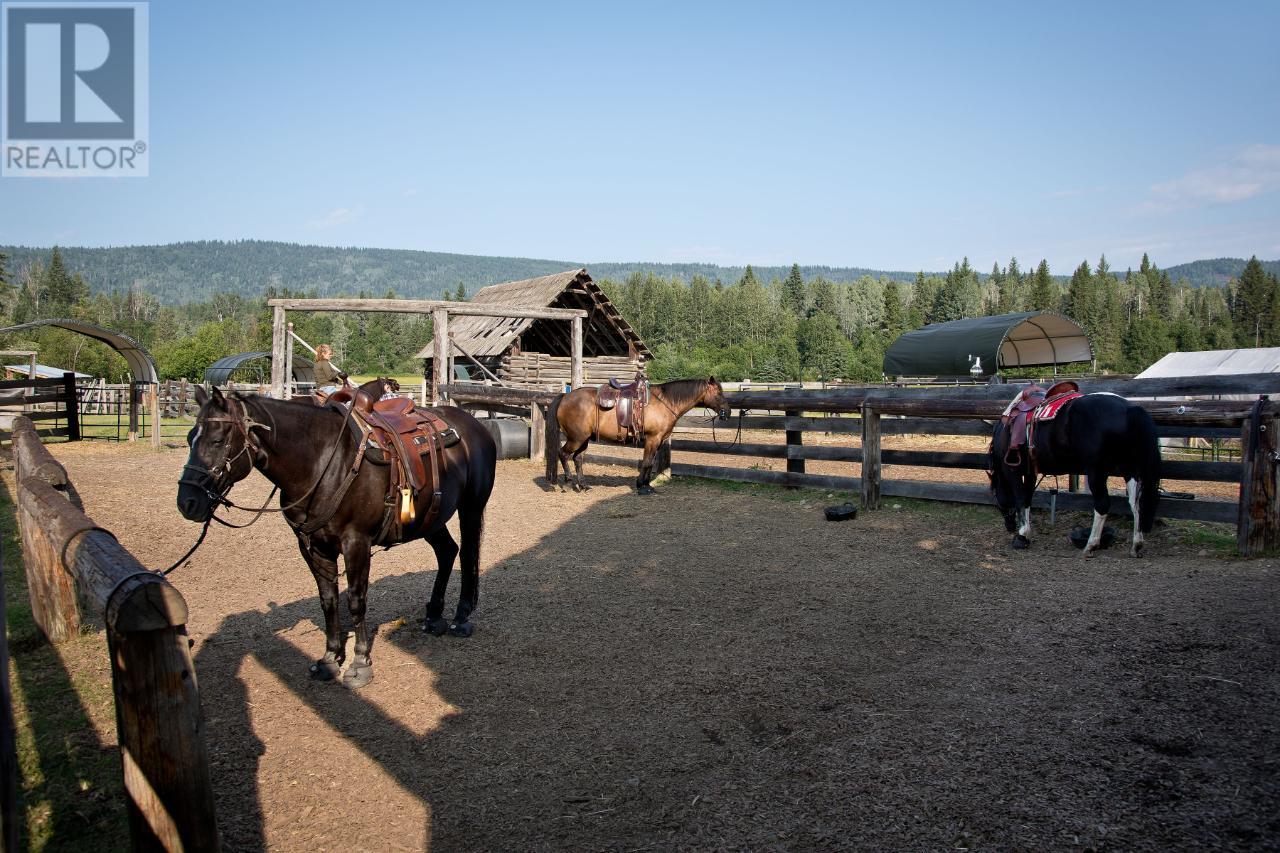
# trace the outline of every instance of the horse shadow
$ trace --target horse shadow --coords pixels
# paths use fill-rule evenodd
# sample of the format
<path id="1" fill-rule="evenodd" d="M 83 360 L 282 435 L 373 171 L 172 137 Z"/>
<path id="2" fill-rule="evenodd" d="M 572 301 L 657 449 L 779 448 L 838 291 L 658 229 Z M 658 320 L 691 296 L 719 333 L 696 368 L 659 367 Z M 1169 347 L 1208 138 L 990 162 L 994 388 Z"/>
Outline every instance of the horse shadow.
<path id="1" fill-rule="evenodd" d="M 316 595 L 229 615 L 200 640 L 195 659 L 204 709 L 220 833 L 225 849 L 263 850 L 280 839 L 280 811 L 292 799 L 299 807 L 294 838 L 339 831 L 361 795 L 325 755 L 337 741 L 352 747 L 427 811 L 423 848 L 509 847 L 515 837 L 529 838 L 528 813 L 541 814 L 547 823 L 531 831 L 540 844 L 563 846 L 575 815 L 641 804 L 634 832 L 644 836 L 652 830 L 641 817 L 658 793 L 634 781 L 647 776 L 643 739 L 618 730 L 618 721 L 641 714 L 646 729 L 665 728 L 666 702 L 642 681 L 601 702 L 599 677 L 610 668 L 602 650 L 619 641 L 638 655 L 654 647 L 653 630 L 658 621 L 674 619 L 682 644 L 702 628 L 674 580 L 680 569 L 648 559 L 634 566 L 631 551 L 621 543 L 586 548 L 620 517 L 659 527 L 668 538 L 677 535 L 660 501 L 638 501 L 630 494 L 606 499 L 483 572 L 475 637 L 468 639 L 428 636 L 420 630 L 434 569 L 379 577 L 368 586 L 368 616 L 374 628 L 375 681 L 360 691 L 308 679 L 307 668 L 323 651 L 323 620 Z M 270 743 L 283 729 L 258 725 L 266 694 L 291 694 L 279 707 L 300 703 L 324 725 L 290 733 L 286 743 Z M 434 691 L 444 712 L 428 727 L 397 714 L 385 688 L 391 683 L 398 690 Z M 512 799 L 495 814 L 476 814 L 471 791 L 510 788 Z M 280 778 L 281 752 L 300 765 L 294 781 Z M 277 788 L 296 783 L 317 786 L 304 795 Z M 631 603 L 648 599 L 644 614 L 631 613 Z M 691 735 L 700 745 L 711 743 L 695 728 Z M 270 785 L 271 797 L 265 798 L 259 785 Z M 306 572 L 300 560 L 288 570 Z"/>

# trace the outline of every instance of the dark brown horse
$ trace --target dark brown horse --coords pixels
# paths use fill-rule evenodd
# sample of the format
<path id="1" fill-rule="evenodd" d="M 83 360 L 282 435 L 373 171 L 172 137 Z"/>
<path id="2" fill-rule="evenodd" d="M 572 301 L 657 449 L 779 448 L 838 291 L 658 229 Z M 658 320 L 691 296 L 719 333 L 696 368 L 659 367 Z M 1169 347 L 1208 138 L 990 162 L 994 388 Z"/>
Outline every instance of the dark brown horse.
<path id="1" fill-rule="evenodd" d="M 342 677 L 346 686 L 359 687 L 371 681 L 370 637 L 365 616 L 372 546 L 398 544 L 424 537 L 436 554 L 438 570 L 426 609 L 425 629 L 432 634 L 471 635 L 471 616 L 478 603 L 478 567 L 484 510 L 494 484 L 496 447 L 489 433 L 468 413 L 449 406 L 432 410 L 458 433 L 459 442 L 440 450 L 439 500 L 428 518 L 429 500 L 419 500 L 412 520 L 401 527 L 388 523 L 390 468 L 385 459 L 371 451 L 360 461 L 356 458 L 363 445 L 346 409 L 214 390 L 210 396 L 197 387 L 199 414 L 188 439 L 191 453 L 179 484 L 177 506 L 189 520 L 207 522 L 234 484 L 256 469 L 280 489 L 282 513 L 297 537 L 299 548 L 316 581 L 325 621 L 326 653 L 311 669 L 313 679 L 334 680 L 345 659 L 345 637 L 339 631 L 337 559 L 342 556 L 347 580 L 348 604 L 355 641 L 353 660 Z M 442 618 L 445 591 L 459 548 L 444 525 L 456 512 L 460 518 L 462 586 L 454 622 Z"/>
<path id="2" fill-rule="evenodd" d="M 679 380 L 649 386 L 650 397 L 643 416 L 643 453 L 636 482 L 637 493 L 643 495 L 654 493 L 650 483 L 656 452 L 663 442 L 669 437 L 679 418 L 696 405 L 715 409 L 721 419 L 728 419 L 729 411 L 720 383 L 712 376 L 705 380 Z M 564 483 L 570 480 L 569 459 L 573 460 L 576 471 L 574 489 L 583 491 L 581 456 L 592 438 L 621 442 L 627 439 L 628 431 L 619 427 L 616 409 L 602 410 L 598 404 L 598 389 L 593 386 L 578 388 L 558 399 L 554 414 L 566 439 L 558 454 L 564 470 Z"/>

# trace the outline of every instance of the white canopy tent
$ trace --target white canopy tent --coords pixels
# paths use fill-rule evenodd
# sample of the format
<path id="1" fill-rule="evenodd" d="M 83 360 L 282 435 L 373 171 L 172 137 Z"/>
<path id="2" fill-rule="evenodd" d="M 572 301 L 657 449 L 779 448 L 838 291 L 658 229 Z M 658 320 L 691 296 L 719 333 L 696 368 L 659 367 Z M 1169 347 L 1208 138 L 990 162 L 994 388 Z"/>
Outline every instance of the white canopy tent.
<path id="1" fill-rule="evenodd" d="M 1139 374 L 1135 378 L 1158 378 L 1192 376 L 1204 376 L 1280 372 L 1280 348 L 1246 348 L 1241 349 L 1188 352 L 1172 352 L 1163 357 Z"/>

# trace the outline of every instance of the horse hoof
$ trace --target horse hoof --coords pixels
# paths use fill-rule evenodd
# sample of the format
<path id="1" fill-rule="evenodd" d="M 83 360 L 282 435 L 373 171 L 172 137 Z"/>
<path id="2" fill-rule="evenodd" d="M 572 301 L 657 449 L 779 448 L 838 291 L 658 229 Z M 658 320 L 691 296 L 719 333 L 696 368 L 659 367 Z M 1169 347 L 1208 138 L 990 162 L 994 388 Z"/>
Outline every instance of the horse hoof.
<path id="1" fill-rule="evenodd" d="M 1141 558 L 1143 555 L 1143 545 L 1139 544 L 1139 545 L 1132 547 L 1130 553 L 1132 557 L 1137 558 Z"/>
<path id="2" fill-rule="evenodd" d="M 449 626 L 448 631 L 451 636 L 466 638 L 471 636 L 473 632 L 473 624 L 469 620 L 464 622 L 455 622 Z"/>
<path id="3" fill-rule="evenodd" d="M 424 626 L 424 631 L 434 636 L 441 636 L 449 630 L 449 625 L 448 621 L 440 617 L 428 618 Z"/>
<path id="4" fill-rule="evenodd" d="M 312 680 L 326 682 L 333 681 L 341 673 L 341 662 L 327 656 L 312 664 L 309 668 L 309 674 Z"/>
<path id="5" fill-rule="evenodd" d="M 1013 539 L 1011 544 L 1014 549 L 1021 550 L 1029 549 L 1031 543 L 1027 537 L 1020 535 L 1016 535 Z"/>
<path id="6" fill-rule="evenodd" d="M 358 689 L 365 686 L 372 681 L 373 677 L 372 667 L 371 663 L 362 664 L 352 663 L 347 669 L 343 676 L 342 682 L 344 686 L 350 689 Z"/>
<path id="7" fill-rule="evenodd" d="M 637 489 L 637 495 L 642 496 L 649 496 L 655 494 L 655 491 L 652 487 L 646 486 Z"/>

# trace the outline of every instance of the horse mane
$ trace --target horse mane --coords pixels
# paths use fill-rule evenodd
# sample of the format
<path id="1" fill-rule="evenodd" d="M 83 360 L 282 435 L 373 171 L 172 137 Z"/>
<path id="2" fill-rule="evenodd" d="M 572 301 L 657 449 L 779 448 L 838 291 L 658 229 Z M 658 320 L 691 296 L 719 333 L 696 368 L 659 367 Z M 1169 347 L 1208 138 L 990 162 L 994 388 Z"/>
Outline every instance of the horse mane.
<path id="1" fill-rule="evenodd" d="M 659 384 L 654 387 L 661 390 L 663 396 L 667 398 L 670 403 L 677 407 L 693 404 L 702 394 L 707 384 L 706 379 L 682 379 Z"/>

